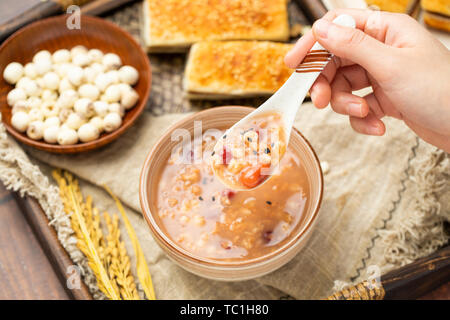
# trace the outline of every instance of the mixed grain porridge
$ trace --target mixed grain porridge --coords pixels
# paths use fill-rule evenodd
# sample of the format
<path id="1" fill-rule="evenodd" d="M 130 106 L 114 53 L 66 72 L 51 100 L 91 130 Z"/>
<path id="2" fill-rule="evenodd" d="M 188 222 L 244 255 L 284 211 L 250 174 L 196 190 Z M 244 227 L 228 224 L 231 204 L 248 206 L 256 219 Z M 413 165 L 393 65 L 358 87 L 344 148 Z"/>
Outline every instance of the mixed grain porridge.
<path id="1" fill-rule="evenodd" d="M 278 165 L 286 150 L 286 140 L 281 115 L 277 113 L 264 113 L 254 117 L 225 135 L 219 140 L 214 149 L 212 156 L 212 163 L 215 173 L 226 185 L 236 189 L 251 189 L 256 187 L 265 181 L 272 173 Z"/>
<path id="2" fill-rule="evenodd" d="M 242 191 L 234 191 L 226 187 L 213 173 L 213 149 L 222 132 L 218 136 L 206 133 L 189 144 L 189 148 L 178 147 L 174 151 L 162 171 L 154 198 L 158 209 L 159 223 L 165 233 L 181 247 L 198 256 L 215 260 L 246 260 L 261 257 L 277 249 L 287 242 L 302 220 L 304 211 L 308 204 L 308 179 L 299 157 L 288 147 L 279 164 L 269 180 L 258 188 Z"/>

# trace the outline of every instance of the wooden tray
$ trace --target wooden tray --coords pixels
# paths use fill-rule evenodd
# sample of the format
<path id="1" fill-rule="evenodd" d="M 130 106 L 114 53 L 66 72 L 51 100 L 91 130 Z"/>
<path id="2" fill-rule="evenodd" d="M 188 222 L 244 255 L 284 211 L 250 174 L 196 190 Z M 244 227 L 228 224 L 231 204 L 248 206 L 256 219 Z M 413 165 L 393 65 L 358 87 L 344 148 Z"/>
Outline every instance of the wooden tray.
<path id="1" fill-rule="evenodd" d="M 14 193 L 14 197 L 22 212 L 26 218 L 48 259 L 51 263 L 62 285 L 70 297 L 77 300 L 91 300 L 93 299 L 86 285 L 81 280 L 81 285 L 79 289 L 69 289 L 66 284 L 68 277 L 66 273 L 69 266 L 73 266 L 74 264 L 67 253 L 58 240 L 56 232 L 53 227 L 49 225 L 49 221 L 41 207 L 37 201 L 30 197 L 21 198 L 17 193 Z"/>
<path id="2" fill-rule="evenodd" d="M 381 276 L 381 282 L 385 291 L 383 298 L 387 300 L 400 299 L 450 299 L 450 247 L 446 247 L 429 256 L 418 260 L 410 264 Z M 14 197 L 45 252 L 60 280 L 70 297 L 79 300 L 91 300 L 93 299 L 88 289 L 83 282 L 80 289 L 70 289 L 66 287 L 67 276 L 66 271 L 73 263 L 67 253 L 58 241 L 56 233 L 46 217 L 41 207 L 35 199 L 28 197 L 22 198 L 14 192 Z M 335 293 L 335 298 L 345 299 L 342 293 Z"/>

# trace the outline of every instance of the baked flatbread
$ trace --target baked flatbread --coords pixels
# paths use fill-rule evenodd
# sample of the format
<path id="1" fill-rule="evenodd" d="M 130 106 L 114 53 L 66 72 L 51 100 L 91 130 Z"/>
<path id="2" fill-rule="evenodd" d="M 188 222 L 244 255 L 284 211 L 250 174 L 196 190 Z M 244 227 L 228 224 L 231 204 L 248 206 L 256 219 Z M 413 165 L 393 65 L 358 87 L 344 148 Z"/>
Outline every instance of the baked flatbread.
<path id="1" fill-rule="evenodd" d="M 266 96 L 273 94 L 286 81 L 293 71 L 284 65 L 284 55 L 292 48 L 291 44 L 263 41 L 210 41 L 196 43 L 191 47 L 184 75 L 184 89 L 190 99 L 217 99 L 247 97 Z"/>
<path id="2" fill-rule="evenodd" d="M 446 0 L 422 0 L 421 3 L 423 9 L 426 10 L 423 15 L 424 22 L 431 27 L 441 29 L 450 32 L 450 1 Z"/>
<path id="3" fill-rule="evenodd" d="M 184 51 L 192 44 L 199 41 L 210 40 L 268 40 L 283 41 L 289 39 L 289 30 L 287 8 L 287 0 L 153 0 L 144 0 L 143 5 L 143 24 L 141 28 L 148 51 L 153 52 L 163 52 Z"/>
<path id="4" fill-rule="evenodd" d="M 418 14 L 420 11 L 420 5 L 419 0 L 366 0 L 367 5 L 378 7 L 380 10 L 401 13 L 405 13 L 413 17 L 417 18 Z"/>

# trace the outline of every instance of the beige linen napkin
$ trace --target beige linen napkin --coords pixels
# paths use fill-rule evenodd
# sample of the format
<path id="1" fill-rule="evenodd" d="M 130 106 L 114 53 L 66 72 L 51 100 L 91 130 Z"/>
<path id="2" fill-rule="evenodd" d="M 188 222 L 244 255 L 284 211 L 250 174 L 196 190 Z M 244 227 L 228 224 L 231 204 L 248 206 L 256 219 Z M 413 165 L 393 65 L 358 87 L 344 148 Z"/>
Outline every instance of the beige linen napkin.
<path id="1" fill-rule="evenodd" d="M 95 195 L 96 203 L 108 203 L 109 199 L 97 186 L 107 184 L 129 208 L 129 214 L 145 252 L 154 281 L 157 298 L 171 299 L 226 298 L 250 298 L 261 299 L 280 298 L 286 295 L 301 299 L 323 298 L 330 294 L 335 280 L 354 281 L 366 276 L 366 269 L 370 264 L 380 268 L 381 272 L 401 265 L 435 250 L 447 241 L 443 228 L 443 221 L 450 221 L 450 209 L 448 205 L 450 164 L 449 155 L 421 141 L 399 121 L 387 118 L 387 134 L 382 137 L 372 137 L 355 134 L 348 124 L 348 119 L 329 110 L 317 110 L 309 103 L 305 103 L 300 109 L 295 125 L 311 142 L 321 160 L 328 162 L 330 169 L 325 176 L 325 193 L 317 225 L 307 245 L 290 263 L 273 273 L 252 281 L 229 283 L 206 280 L 185 271 L 170 261 L 157 246 L 151 237 L 147 226 L 140 213 L 138 193 L 139 174 L 145 158 L 152 146 L 168 126 L 187 115 L 183 114 L 171 114 L 155 117 L 145 113 L 123 137 L 106 147 L 90 153 L 74 155 L 54 155 L 26 147 L 27 151 L 32 157 L 52 166 L 64 168 L 71 171 L 89 183 L 89 192 Z"/>

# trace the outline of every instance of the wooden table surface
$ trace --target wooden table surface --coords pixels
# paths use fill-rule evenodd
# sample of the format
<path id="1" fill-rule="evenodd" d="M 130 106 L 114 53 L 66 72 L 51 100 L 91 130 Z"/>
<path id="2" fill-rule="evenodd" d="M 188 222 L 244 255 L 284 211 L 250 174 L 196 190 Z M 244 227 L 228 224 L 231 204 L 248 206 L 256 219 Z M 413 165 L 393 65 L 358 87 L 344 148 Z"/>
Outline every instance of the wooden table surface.
<path id="1" fill-rule="evenodd" d="M 0 299 L 70 299 L 70 293 L 66 288 L 65 283 L 61 282 L 48 257 L 47 257 L 36 236 L 33 232 L 18 205 L 13 192 L 6 190 L 4 186 L 0 182 Z M 422 297 L 422 299 L 450 299 L 450 283 L 448 283 Z"/>

